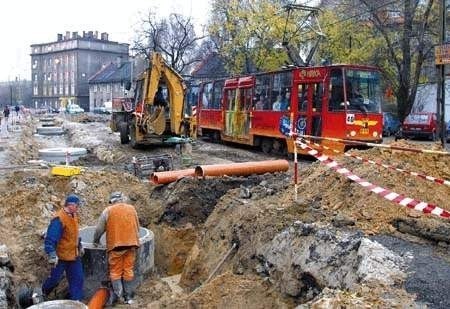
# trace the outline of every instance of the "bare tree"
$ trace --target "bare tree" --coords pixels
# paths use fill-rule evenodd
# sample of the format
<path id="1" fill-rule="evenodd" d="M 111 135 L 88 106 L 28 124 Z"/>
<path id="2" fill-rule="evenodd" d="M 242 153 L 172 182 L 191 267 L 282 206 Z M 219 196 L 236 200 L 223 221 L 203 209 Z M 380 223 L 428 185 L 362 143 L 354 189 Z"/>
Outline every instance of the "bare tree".
<path id="1" fill-rule="evenodd" d="M 192 67 L 192 65 L 202 60 L 198 56 L 199 42 L 205 36 L 197 36 L 195 32 L 194 26 L 190 17 L 185 17 L 179 14 L 170 14 L 168 18 L 157 19 L 156 14 L 149 12 L 146 17 L 142 21 L 142 29 L 138 31 L 137 38 L 134 40 L 132 48 L 139 54 L 145 55 L 149 61 L 151 52 L 160 52 L 169 65 L 173 67 L 177 72 L 183 73 Z"/>
<path id="2" fill-rule="evenodd" d="M 359 0 L 367 9 L 371 21 L 386 43 L 387 60 L 392 69 L 392 74 L 385 74 L 385 77 L 389 79 L 397 99 L 399 118 L 402 120 L 409 114 L 413 106 L 424 62 L 431 55 L 434 46 L 432 42 L 436 28 L 430 27 L 435 20 L 435 14 L 432 14 L 435 2 L 434 0 L 423 1 L 415 0 L 387 1 Z"/>

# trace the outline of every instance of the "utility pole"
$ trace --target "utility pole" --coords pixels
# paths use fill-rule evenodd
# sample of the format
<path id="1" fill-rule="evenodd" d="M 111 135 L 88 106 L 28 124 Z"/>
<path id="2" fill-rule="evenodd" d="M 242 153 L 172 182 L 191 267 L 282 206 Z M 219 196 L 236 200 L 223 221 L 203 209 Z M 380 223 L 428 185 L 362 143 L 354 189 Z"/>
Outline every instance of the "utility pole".
<path id="1" fill-rule="evenodd" d="M 446 137 L 445 114 L 445 64 L 449 62 L 449 58 L 448 51 L 450 48 L 446 43 L 447 40 L 446 35 L 446 26 L 447 4 L 446 5 L 447 0 L 441 0 L 440 23 L 440 46 L 436 48 L 440 48 L 440 53 L 436 52 L 436 63 L 438 67 L 438 72 L 437 103 L 437 107 L 436 111 L 441 133 L 440 135 L 442 147 L 445 148 Z"/>
<path id="2" fill-rule="evenodd" d="M 9 83 L 10 95 L 10 102 L 9 106 L 12 106 L 13 104 L 13 91 L 11 82 Z"/>

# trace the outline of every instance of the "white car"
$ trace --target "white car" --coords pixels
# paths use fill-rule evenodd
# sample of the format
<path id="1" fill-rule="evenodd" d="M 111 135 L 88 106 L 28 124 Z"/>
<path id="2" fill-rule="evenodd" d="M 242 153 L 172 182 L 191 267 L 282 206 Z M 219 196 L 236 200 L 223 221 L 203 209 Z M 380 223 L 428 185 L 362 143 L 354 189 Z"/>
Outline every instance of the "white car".
<path id="1" fill-rule="evenodd" d="M 66 110 L 69 114 L 73 114 L 84 113 L 84 109 L 82 108 L 77 104 L 71 104 L 67 106 Z"/>

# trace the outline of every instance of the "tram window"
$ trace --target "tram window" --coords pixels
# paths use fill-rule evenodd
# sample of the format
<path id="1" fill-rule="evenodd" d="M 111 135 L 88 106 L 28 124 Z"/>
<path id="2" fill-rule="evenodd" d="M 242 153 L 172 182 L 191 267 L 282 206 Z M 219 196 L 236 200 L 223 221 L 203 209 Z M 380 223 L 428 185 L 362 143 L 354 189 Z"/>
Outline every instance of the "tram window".
<path id="1" fill-rule="evenodd" d="M 240 109 L 242 110 L 243 109 L 248 110 L 251 108 L 252 104 L 252 89 L 248 88 L 250 89 L 242 89 L 243 93 L 244 100 L 240 102 L 242 102 Z"/>
<path id="2" fill-rule="evenodd" d="M 257 107 L 255 106 L 256 109 L 264 110 L 268 110 L 271 109 L 270 98 L 270 89 L 271 79 L 272 75 L 268 74 L 265 74 L 261 75 L 257 75 L 255 79 L 255 93 L 256 93 L 260 96 L 259 98 L 261 102 L 260 103 Z"/>
<path id="3" fill-rule="evenodd" d="M 299 84 L 298 87 L 298 111 L 301 112 L 306 112 L 307 110 L 307 104 L 308 88 L 307 84 Z"/>
<path id="4" fill-rule="evenodd" d="M 225 108 L 229 111 L 234 111 L 235 109 L 235 108 L 236 90 L 227 90 L 227 108 Z"/>
<path id="5" fill-rule="evenodd" d="M 222 90 L 224 85 L 224 81 L 218 81 L 214 83 L 213 92 L 213 100 L 210 107 L 212 109 L 219 109 L 221 108 Z"/>
<path id="6" fill-rule="evenodd" d="M 290 90 L 292 86 L 292 71 L 287 71 L 285 72 L 279 72 L 273 74 L 273 85 L 271 94 L 272 110 L 288 110 L 290 101 Z"/>
<path id="7" fill-rule="evenodd" d="M 342 73 L 342 69 L 332 69 L 331 72 L 329 95 L 329 111 L 336 111 L 345 109 L 344 96 L 343 82 Z"/>
<path id="8" fill-rule="evenodd" d="M 316 83 L 314 84 L 313 101 L 313 112 L 320 112 L 322 109 L 322 102 L 324 91 L 323 83 Z"/>
<path id="9" fill-rule="evenodd" d="M 211 108 L 212 102 L 212 86 L 213 88 L 212 82 L 208 83 L 203 86 L 202 96 L 201 101 L 202 99 L 202 106 L 204 109 L 208 109 Z"/>

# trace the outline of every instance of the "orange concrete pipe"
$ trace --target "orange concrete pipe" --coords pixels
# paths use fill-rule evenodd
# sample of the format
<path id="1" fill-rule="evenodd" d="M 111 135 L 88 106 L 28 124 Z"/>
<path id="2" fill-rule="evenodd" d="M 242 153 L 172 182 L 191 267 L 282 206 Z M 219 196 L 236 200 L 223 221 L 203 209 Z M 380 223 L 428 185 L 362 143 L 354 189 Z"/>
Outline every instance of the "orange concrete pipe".
<path id="1" fill-rule="evenodd" d="M 270 161 L 249 162 L 239 163 L 223 164 L 209 165 L 197 166 L 195 169 L 195 175 L 200 177 L 201 176 L 222 176 L 226 175 L 231 176 L 245 176 L 253 174 L 260 174 L 287 171 L 289 167 L 288 160 L 268 160 Z"/>
<path id="2" fill-rule="evenodd" d="M 175 181 L 182 177 L 195 176 L 195 170 L 193 169 L 187 169 L 185 170 L 178 170 L 172 171 L 158 172 L 152 173 L 150 176 L 150 181 L 151 181 L 156 184 L 167 184 Z"/>
<path id="3" fill-rule="evenodd" d="M 104 308 L 105 305 L 108 300 L 109 296 L 109 290 L 108 288 L 100 287 L 95 293 L 90 300 L 88 304 L 88 309 L 100 309 Z"/>

